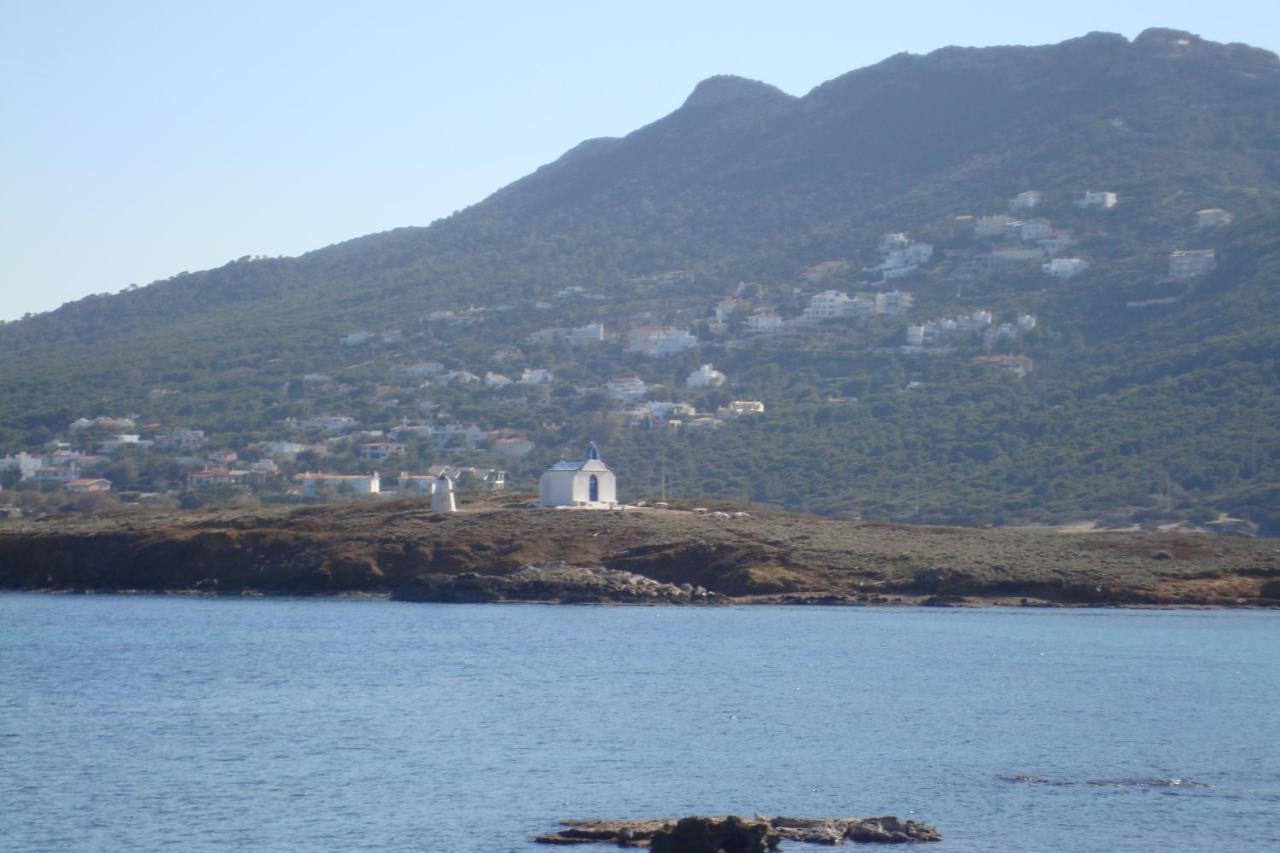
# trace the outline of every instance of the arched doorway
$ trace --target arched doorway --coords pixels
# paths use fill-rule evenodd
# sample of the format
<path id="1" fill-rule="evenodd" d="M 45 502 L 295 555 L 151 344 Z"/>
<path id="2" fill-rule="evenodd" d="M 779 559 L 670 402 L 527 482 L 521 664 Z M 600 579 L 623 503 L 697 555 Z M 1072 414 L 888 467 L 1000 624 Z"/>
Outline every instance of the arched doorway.
<path id="1" fill-rule="evenodd" d="M 589 501 L 594 503 L 599 501 L 599 484 L 597 476 L 593 474 L 589 479 Z"/>

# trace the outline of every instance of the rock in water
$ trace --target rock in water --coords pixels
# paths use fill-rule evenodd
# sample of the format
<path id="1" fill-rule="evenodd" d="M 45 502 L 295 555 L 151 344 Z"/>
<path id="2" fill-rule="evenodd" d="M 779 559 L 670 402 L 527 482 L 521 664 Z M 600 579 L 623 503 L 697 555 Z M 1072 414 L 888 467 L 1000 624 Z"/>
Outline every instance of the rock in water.
<path id="1" fill-rule="evenodd" d="M 653 853 L 766 853 L 777 848 L 780 838 L 771 831 L 771 826 L 767 821 L 749 820 L 734 816 L 725 818 L 699 817 L 683 817 L 670 831 L 659 831 L 652 836 L 649 847 Z"/>
<path id="2" fill-rule="evenodd" d="M 935 828 L 912 821 L 902 821 L 896 817 L 887 816 L 876 818 L 867 818 L 850 821 L 846 831 L 846 837 L 855 842 L 870 843 L 902 843 L 932 841 L 941 841 L 941 836 Z"/>
<path id="3" fill-rule="evenodd" d="M 760 853 L 776 849 L 783 840 L 835 846 L 848 840 L 858 843 L 906 843 L 940 841 L 942 836 L 931 826 L 890 816 L 865 818 L 793 818 L 756 815 L 755 820 L 736 817 L 688 817 L 679 819 L 621 820 L 562 820 L 567 829 L 535 838 L 538 843 L 561 845 L 611 843 L 623 847 L 647 847 L 659 853 Z"/>

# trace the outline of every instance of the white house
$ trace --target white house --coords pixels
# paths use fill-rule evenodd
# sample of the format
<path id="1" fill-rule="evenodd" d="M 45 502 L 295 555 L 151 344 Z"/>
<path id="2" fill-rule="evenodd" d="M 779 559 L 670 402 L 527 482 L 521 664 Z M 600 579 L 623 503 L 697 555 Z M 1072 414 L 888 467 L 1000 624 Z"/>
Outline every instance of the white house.
<path id="1" fill-rule="evenodd" d="M 1118 198 L 1115 192 L 1101 191 L 1091 191 L 1085 191 L 1082 198 L 1074 202 L 1075 206 L 1079 208 L 1098 208 L 1107 209 L 1114 208 L 1118 202 Z"/>
<path id="2" fill-rule="evenodd" d="M 1007 214 L 997 214 L 989 216 L 981 216 L 974 220 L 974 235 L 978 238 L 994 237 L 1003 235 L 1007 226 L 1015 219 Z"/>
<path id="3" fill-rule="evenodd" d="M 912 307 L 914 300 L 911 293 L 895 290 L 877 294 L 875 298 L 877 313 L 894 316 L 904 313 Z"/>
<path id="4" fill-rule="evenodd" d="M 1013 198 L 1010 203 L 1009 208 L 1011 212 L 1027 211 L 1036 207 L 1042 202 L 1042 195 L 1039 191 L 1031 190 L 1020 193 Z"/>
<path id="5" fill-rule="evenodd" d="M 604 385 L 604 390 L 607 395 L 623 402 L 634 402 L 644 397 L 648 392 L 649 388 L 638 376 L 611 380 Z"/>
<path id="6" fill-rule="evenodd" d="M 549 369 L 543 368 L 525 368 L 518 382 L 522 384 L 546 384 L 550 383 L 555 379 L 552 373 Z"/>
<path id="7" fill-rule="evenodd" d="M 1201 229 L 1226 226 L 1231 224 L 1234 219 L 1233 214 L 1223 209 L 1217 208 L 1197 210 L 1194 215 L 1196 228 Z"/>
<path id="8" fill-rule="evenodd" d="M 1169 259 L 1169 275 L 1174 278 L 1190 278 L 1210 273 L 1216 266 L 1216 257 L 1215 250 L 1176 250 L 1171 253 Z"/>
<path id="9" fill-rule="evenodd" d="M 1042 270 L 1045 274 L 1062 279 L 1069 279 L 1087 270 L 1089 266 L 1088 262 L 1080 258 L 1055 258 L 1046 263 L 1042 264 Z"/>
<path id="10" fill-rule="evenodd" d="M 784 320 L 778 315 L 770 311 L 760 311 L 753 314 L 746 319 L 745 326 L 747 333 L 755 335 L 765 335 L 778 334 L 784 330 Z"/>
<path id="11" fill-rule="evenodd" d="M 380 478 L 377 472 L 371 475 L 347 475 L 313 472 L 308 472 L 295 475 L 295 480 L 301 483 L 303 494 L 307 496 L 316 496 L 322 487 L 327 486 L 337 489 L 342 488 L 350 490 L 351 494 L 358 496 L 366 496 L 380 493 Z"/>
<path id="12" fill-rule="evenodd" d="M 483 381 L 484 387 L 499 388 L 512 384 L 512 380 L 505 375 L 492 372 L 487 372 L 484 377 Z"/>
<path id="13" fill-rule="evenodd" d="M 603 508 L 616 506 L 616 477 L 600 459 L 596 444 L 590 443 L 583 461 L 559 461 L 541 475 L 539 486 L 539 505 L 543 507 L 578 507 Z"/>
<path id="14" fill-rule="evenodd" d="M 717 387 L 724 384 L 726 377 L 722 372 L 714 369 L 712 365 L 708 363 L 702 365 L 687 376 L 686 383 L 687 387 Z"/>

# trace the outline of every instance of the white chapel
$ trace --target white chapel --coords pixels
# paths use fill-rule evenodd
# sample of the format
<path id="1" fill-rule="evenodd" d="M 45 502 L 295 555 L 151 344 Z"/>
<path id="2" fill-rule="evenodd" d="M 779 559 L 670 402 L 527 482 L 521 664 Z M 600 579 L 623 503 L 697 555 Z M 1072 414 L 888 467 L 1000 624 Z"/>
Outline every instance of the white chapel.
<path id="1" fill-rule="evenodd" d="M 600 459 L 599 452 L 594 443 L 590 443 L 584 459 L 577 461 L 560 461 L 543 473 L 539 483 L 539 505 L 543 507 L 583 507 L 592 508 L 611 507 L 616 505 L 616 477 Z"/>

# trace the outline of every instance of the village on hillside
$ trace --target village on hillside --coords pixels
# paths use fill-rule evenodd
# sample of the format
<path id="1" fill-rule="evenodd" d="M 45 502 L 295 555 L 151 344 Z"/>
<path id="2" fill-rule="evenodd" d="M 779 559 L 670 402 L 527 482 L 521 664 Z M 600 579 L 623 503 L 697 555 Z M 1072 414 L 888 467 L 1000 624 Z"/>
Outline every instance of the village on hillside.
<path id="1" fill-rule="evenodd" d="M 624 440 L 628 430 L 650 430 L 707 442 L 746 419 L 766 418 L 788 403 L 759 382 L 742 381 L 732 365 L 775 361 L 790 352 L 837 352 L 849 357 L 893 357 L 909 366 L 923 359 L 960 360 L 1023 382 L 1042 366 L 1029 354 L 1045 323 L 1030 307 L 1084 285 L 1105 264 L 1059 218 L 1105 234 L 1109 214 L 1131 201 L 1109 191 L 1088 190 L 1052 205 L 1041 191 L 1025 190 L 1009 199 L 1004 210 L 958 215 L 927 229 L 950 239 L 946 249 L 902 231 L 887 232 L 858 260 L 817 258 L 788 281 L 740 282 L 718 295 L 704 296 L 691 269 L 644 274 L 614 288 L 567 285 L 530 304 L 442 306 L 400 329 L 349 329 L 314 360 L 323 367 L 294 376 L 284 386 L 292 413 L 255 429 L 258 438 L 228 446 L 225 425 L 136 412 L 85 411 L 58 434 L 0 459 L 0 516 L 100 508 L 120 501 L 188 506 L 244 498 L 305 502 L 398 495 L 430 496 L 442 476 L 458 491 L 532 488 L 540 466 L 582 437 L 565 429 L 572 416 L 589 417 L 603 440 Z M 1168 247 L 1164 267 L 1147 273 L 1174 289 L 1126 305 L 1132 311 L 1181 300 L 1218 265 L 1216 250 L 1203 245 L 1234 220 L 1226 209 L 1188 209 L 1185 243 Z M 181 391 L 158 386 L 146 392 L 149 403 L 169 404 Z M 833 406 L 857 404 L 857 399 L 832 391 L 826 401 Z M 1003 276 L 1018 281 L 1018 288 L 991 288 Z M 922 385 L 908 377 L 902 391 Z"/>

